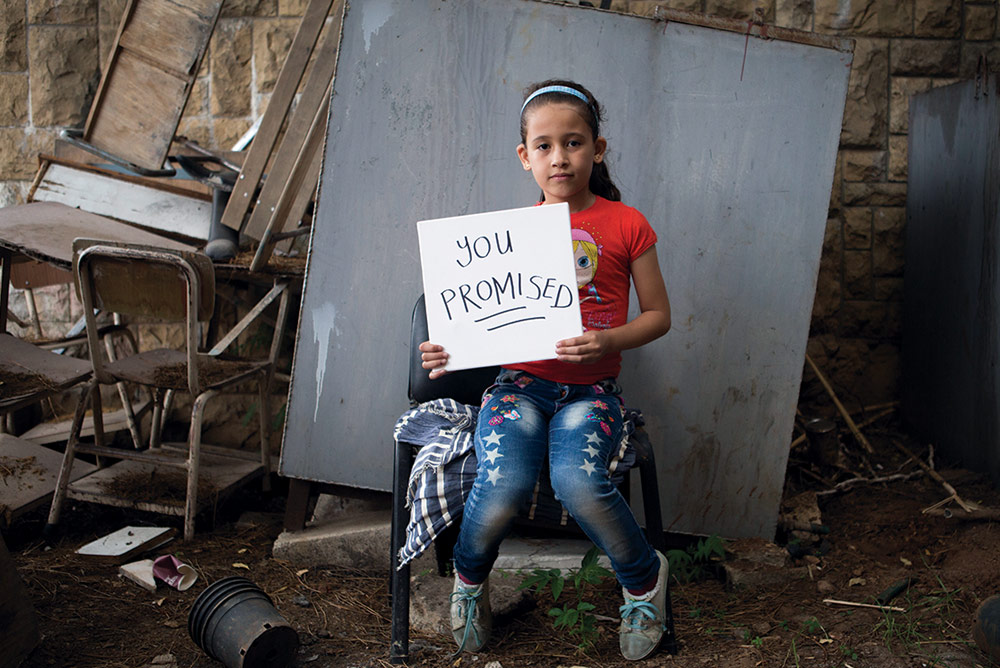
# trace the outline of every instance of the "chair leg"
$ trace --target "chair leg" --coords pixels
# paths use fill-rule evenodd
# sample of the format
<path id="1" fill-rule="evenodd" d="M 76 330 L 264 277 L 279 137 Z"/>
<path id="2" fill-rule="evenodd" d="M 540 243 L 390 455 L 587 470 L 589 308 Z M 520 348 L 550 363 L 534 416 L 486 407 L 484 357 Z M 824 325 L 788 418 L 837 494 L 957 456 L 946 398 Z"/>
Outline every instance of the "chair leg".
<path id="1" fill-rule="evenodd" d="M 202 425 L 205 406 L 208 400 L 217 393 L 212 390 L 208 390 L 197 397 L 194 401 L 189 436 L 187 471 L 187 488 L 185 506 L 184 533 L 184 540 L 187 541 L 193 538 L 195 526 L 195 516 L 197 512 L 198 484 Z"/>
<path id="2" fill-rule="evenodd" d="M 269 372 L 262 372 L 258 382 L 260 434 L 260 454 L 263 471 L 262 491 L 267 492 L 271 491 L 270 466 L 270 425 L 271 415 L 269 389 Z"/>
<path id="3" fill-rule="evenodd" d="M 391 566 L 390 585 L 392 619 L 391 620 L 390 664 L 404 664 L 408 658 L 409 648 L 409 622 L 410 568 L 408 564 L 398 569 L 399 553 L 405 542 L 408 513 L 405 505 L 407 484 L 413 460 L 410 444 L 396 442 L 393 475 L 393 502 L 391 524 L 391 549 L 390 562 Z"/>
<path id="4" fill-rule="evenodd" d="M 55 533 L 55 528 L 59 521 L 62 507 L 67 491 L 75 454 L 75 448 L 79 438 L 87 407 L 91 394 L 99 391 L 96 380 L 92 380 L 84 389 L 77 405 L 55 488 L 46 525 L 43 532 L 46 537 L 52 537 Z"/>

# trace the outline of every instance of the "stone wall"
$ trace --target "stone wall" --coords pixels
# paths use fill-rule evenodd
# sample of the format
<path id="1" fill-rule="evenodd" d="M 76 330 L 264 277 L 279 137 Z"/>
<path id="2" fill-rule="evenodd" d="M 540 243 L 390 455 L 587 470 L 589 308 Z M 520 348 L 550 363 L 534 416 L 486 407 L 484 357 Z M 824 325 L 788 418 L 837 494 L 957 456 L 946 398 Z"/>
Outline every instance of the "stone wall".
<path id="1" fill-rule="evenodd" d="M 656 5 L 743 19 L 757 12 L 769 24 L 854 38 L 856 44 L 808 351 L 846 396 L 867 402 L 894 398 L 898 389 L 906 186 L 908 101 L 913 93 L 974 76 L 980 55 L 1000 67 L 996 0 L 652 0 L 613 0 L 612 9 L 651 16 Z M 36 167 L 38 152 L 49 151 L 60 128 L 82 125 L 99 79 L 100 67 L 114 39 L 125 0 L 0 0 L 0 165 L 0 206 L 23 202 Z M 178 132 L 211 147 L 229 148 L 263 111 L 305 5 L 305 0 L 227 0 Z M 14 307 L 23 309 L 23 296 L 14 295 Z M 806 373 L 806 391 L 813 387 L 811 376 Z"/>

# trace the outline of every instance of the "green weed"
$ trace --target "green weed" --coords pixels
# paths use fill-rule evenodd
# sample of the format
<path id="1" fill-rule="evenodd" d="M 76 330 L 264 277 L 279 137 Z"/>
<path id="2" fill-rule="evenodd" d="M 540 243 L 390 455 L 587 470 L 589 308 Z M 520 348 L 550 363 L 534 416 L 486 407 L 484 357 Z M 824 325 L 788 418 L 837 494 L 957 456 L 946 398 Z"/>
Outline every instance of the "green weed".
<path id="1" fill-rule="evenodd" d="M 573 597 L 563 605 L 552 605 L 547 614 L 553 618 L 553 627 L 557 630 L 564 630 L 578 640 L 578 650 L 585 652 L 592 648 L 599 631 L 593 611 L 596 606 L 584 600 L 584 595 L 589 586 L 597 585 L 607 578 L 614 577 L 612 573 L 598 564 L 599 551 L 596 546 L 591 548 L 583 558 L 579 569 L 570 569 L 568 576 L 563 576 L 561 569 L 535 569 L 519 584 L 519 589 L 534 589 L 535 594 L 539 595 L 547 588 L 551 593 L 554 603 L 558 603 L 568 584 L 572 585 Z"/>
<path id="2" fill-rule="evenodd" d="M 669 561 L 670 573 L 678 582 L 685 583 L 696 582 L 710 576 L 712 565 L 725 557 L 725 541 L 717 535 L 713 535 L 706 538 L 700 538 L 696 543 L 689 545 L 684 550 L 678 549 L 669 550 L 666 555 Z"/>

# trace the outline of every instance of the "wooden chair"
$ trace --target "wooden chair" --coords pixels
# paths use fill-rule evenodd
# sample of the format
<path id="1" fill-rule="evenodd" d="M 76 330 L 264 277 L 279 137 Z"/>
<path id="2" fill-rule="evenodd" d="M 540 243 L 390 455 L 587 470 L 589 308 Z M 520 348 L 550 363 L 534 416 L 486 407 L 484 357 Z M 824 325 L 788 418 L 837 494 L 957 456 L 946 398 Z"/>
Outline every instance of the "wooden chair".
<path id="1" fill-rule="evenodd" d="M 406 505 L 408 478 L 413 465 L 415 445 L 400 441 L 396 443 L 393 476 L 393 503 L 391 525 L 391 558 L 392 570 L 390 575 L 391 615 L 390 664 L 406 663 L 409 650 L 409 616 L 410 564 L 399 567 L 399 554 L 405 543 L 409 514 Z M 461 403 L 478 405 L 483 391 L 492 384 L 498 373 L 497 367 L 464 370 L 450 373 L 431 381 L 421 365 L 421 357 L 417 347 L 429 338 L 424 299 L 422 295 L 414 307 L 411 324 L 408 396 L 412 405 L 442 398 L 450 398 Z M 637 426 L 629 441 L 636 454 L 635 468 L 639 470 L 647 535 L 654 548 L 665 553 L 666 543 L 663 530 L 657 479 L 652 447 L 647 433 L 641 426 Z M 439 574 L 443 576 L 442 561 L 450 555 L 457 532 L 457 523 L 435 538 L 435 549 L 438 553 Z M 666 628 L 661 647 L 670 654 L 678 652 L 668 588 L 665 613 Z M 559 531 L 582 531 L 572 522 L 565 526 L 543 527 Z M 620 487 L 628 499 L 629 481 L 627 476 Z M 542 523 L 521 519 L 528 524 L 542 528 Z"/>
<path id="2" fill-rule="evenodd" d="M 186 470 L 186 493 L 183 508 L 164 506 L 142 508 L 173 514 L 184 514 L 184 540 L 193 537 L 195 516 L 199 508 L 199 468 L 207 448 L 201 441 L 202 422 L 206 403 L 219 393 L 231 392 L 243 381 L 255 381 L 259 392 L 260 450 L 256 461 L 249 461 L 238 451 L 214 447 L 209 454 L 225 470 L 219 480 L 225 490 L 270 472 L 269 422 L 271 418 L 269 391 L 288 306 L 288 291 L 283 291 L 268 358 L 251 360 L 223 358 L 219 346 L 205 353 L 200 328 L 213 314 L 215 293 L 214 270 L 211 261 L 201 253 L 79 239 L 74 242 L 74 272 L 84 307 L 94 378 L 81 400 L 67 446 L 48 521 L 47 532 L 53 532 L 59 519 L 62 502 L 66 496 L 115 505 L 129 505 L 113 498 L 71 489 L 68 484 L 74 454 L 84 453 L 160 467 L 171 466 Z M 150 389 L 154 402 L 148 448 L 136 450 L 107 447 L 101 442 L 99 386 L 120 383 L 136 384 Z M 95 310 L 183 325 L 185 336 L 183 349 L 162 348 L 136 353 L 105 362 L 102 355 Z M 159 441 L 165 406 L 175 392 L 190 392 L 193 402 L 189 434 L 185 448 L 169 447 Z M 89 399 L 95 418 L 95 445 L 79 444 L 79 424 Z"/>

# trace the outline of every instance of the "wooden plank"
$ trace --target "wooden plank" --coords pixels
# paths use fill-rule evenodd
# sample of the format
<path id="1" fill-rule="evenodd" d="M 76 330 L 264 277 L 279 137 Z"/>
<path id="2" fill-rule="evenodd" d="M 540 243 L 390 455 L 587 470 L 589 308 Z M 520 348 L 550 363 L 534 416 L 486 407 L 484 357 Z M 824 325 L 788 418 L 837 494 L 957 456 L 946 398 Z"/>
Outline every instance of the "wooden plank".
<path id="1" fill-rule="evenodd" d="M 116 67 L 108 79 L 105 98 L 101 102 L 101 112 L 95 117 L 86 140 L 104 150 L 146 169 L 158 169 L 162 167 L 187 97 L 189 82 L 129 52 L 123 52 L 118 56 Z"/>
<path id="2" fill-rule="evenodd" d="M 39 424 L 20 435 L 20 438 L 41 444 L 66 442 L 70 434 L 72 419 L 48 422 Z M 104 432 L 108 433 L 129 429 L 125 409 L 119 409 L 114 411 L 104 412 L 102 416 Z M 81 437 L 93 436 L 94 432 L 93 418 L 88 416 L 84 420 L 81 431 Z M 137 418 L 140 421 L 149 410 L 149 404 L 144 402 L 137 402 L 132 405 Z"/>
<path id="3" fill-rule="evenodd" d="M 118 43 L 121 48 L 142 54 L 166 68 L 191 76 L 197 74 L 194 69 L 198 62 L 201 51 L 210 38 L 220 3 L 216 0 L 186 0 L 182 3 L 170 2 L 139 2 L 136 7 Z M 171 26 L 165 31 L 164 26 Z"/>
<path id="4" fill-rule="evenodd" d="M 13 519 L 49 501 L 54 490 L 63 457 L 61 453 L 24 439 L 6 434 L 0 434 L 0 526 L 9 526 Z M 78 479 L 97 470 L 97 465 L 76 458 L 72 470 L 73 480 Z"/>
<path id="5" fill-rule="evenodd" d="M 342 14 L 345 0 L 310 0 L 302 21 L 283 64 L 257 133 L 252 142 L 245 161 L 221 220 L 224 225 L 237 230 L 242 230 L 245 217 L 252 204 L 252 197 L 263 175 L 270 155 L 294 97 L 326 18 L 334 1 Z"/>
<path id="6" fill-rule="evenodd" d="M 207 240 L 211 222 L 211 203 L 202 198 L 170 192 L 115 177 L 99 172 L 52 163 L 39 183 L 33 195 L 33 200 L 39 202 L 56 202 L 147 228 L 179 235 L 201 241 Z"/>
<path id="7" fill-rule="evenodd" d="M 84 128 L 83 139 L 97 147 L 145 169 L 159 169 L 163 164 L 222 6 L 222 0 L 176 0 L 167 4 L 156 0 L 132 0 L 127 7 Z"/>
<path id="8" fill-rule="evenodd" d="M 324 110 L 328 109 L 331 83 L 336 70 L 341 26 L 337 23 L 330 26 L 317 52 L 302 95 L 296 106 L 269 170 L 258 199 L 243 231 L 247 236 L 260 240 L 268 227 L 274 226 L 275 217 L 280 215 L 279 203 L 300 162 L 311 163 L 311 156 L 308 152 L 313 149 L 326 126 L 326 114 Z M 303 156 L 304 147 L 308 147 L 307 154 Z"/>
<path id="9" fill-rule="evenodd" d="M 74 279 L 70 272 L 47 264 L 34 261 L 12 263 L 11 271 L 10 286 L 16 289 L 32 289 L 46 286 L 73 283 Z"/>
<path id="10" fill-rule="evenodd" d="M 67 490 L 67 497 L 101 504 L 172 515 L 184 516 L 184 488 L 174 489 L 179 483 L 178 476 L 183 477 L 187 473 L 174 467 L 166 468 L 142 462 L 122 461 L 94 472 L 70 484 Z M 215 503 L 241 485 L 251 481 L 262 474 L 263 468 L 259 461 L 251 461 L 202 453 L 199 465 L 199 490 L 197 506 L 199 511 Z M 162 487 L 151 484 L 144 488 L 135 482 L 144 480 L 155 481 L 156 476 L 168 475 L 166 487 L 173 491 L 180 491 L 179 498 L 169 498 L 143 495 L 163 491 Z"/>
<path id="11" fill-rule="evenodd" d="M 88 378 L 92 370 L 91 364 L 86 361 L 44 350 L 9 334 L 0 333 L 0 410 L 7 411 L 45 397 L 70 387 Z"/>
<path id="12" fill-rule="evenodd" d="M 15 565 L 0 535 L 0 668 L 14 668 L 20 665 L 37 645 L 40 640 L 37 621 L 30 598 L 16 570 Z"/>

